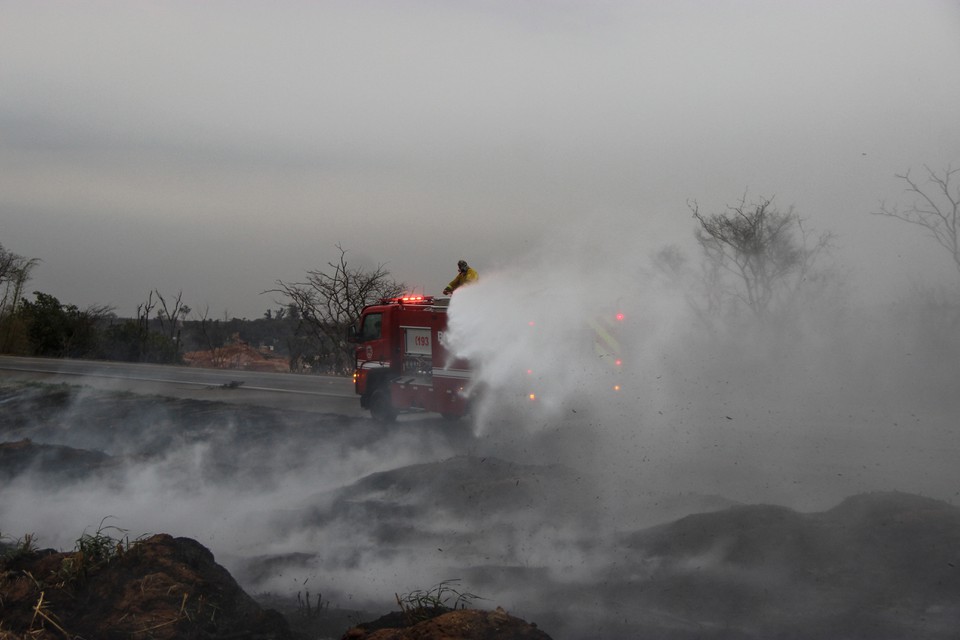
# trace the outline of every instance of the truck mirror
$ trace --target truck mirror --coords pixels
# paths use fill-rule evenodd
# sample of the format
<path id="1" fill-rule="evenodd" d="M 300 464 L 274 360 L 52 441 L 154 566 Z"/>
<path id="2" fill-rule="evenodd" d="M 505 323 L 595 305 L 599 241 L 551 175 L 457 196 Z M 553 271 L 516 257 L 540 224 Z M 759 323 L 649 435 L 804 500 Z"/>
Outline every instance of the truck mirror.
<path id="1" fill-rule="evenodd" d="M 347 342 L 352 343 L 358 343 L 359 341 L 356 328 L 354 325 L 347 326 L 346 337 Z"/>

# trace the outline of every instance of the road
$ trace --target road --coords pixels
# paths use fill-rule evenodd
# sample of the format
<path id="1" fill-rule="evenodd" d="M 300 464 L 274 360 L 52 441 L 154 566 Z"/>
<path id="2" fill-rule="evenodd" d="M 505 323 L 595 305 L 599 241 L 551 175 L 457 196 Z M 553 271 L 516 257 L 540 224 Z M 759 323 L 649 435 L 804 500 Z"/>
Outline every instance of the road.
<path id="1" fill-rule="evenodd" d="M 0 379 L 81 385 L 102 389 L 123 391 L 142 394 L 205 400 L 355 416 L 367 415 L 366 411 L 361 410 L 350 379 L 341 377 L 194 368 L 177 366 L 98 361 L 0 356 Z"/>

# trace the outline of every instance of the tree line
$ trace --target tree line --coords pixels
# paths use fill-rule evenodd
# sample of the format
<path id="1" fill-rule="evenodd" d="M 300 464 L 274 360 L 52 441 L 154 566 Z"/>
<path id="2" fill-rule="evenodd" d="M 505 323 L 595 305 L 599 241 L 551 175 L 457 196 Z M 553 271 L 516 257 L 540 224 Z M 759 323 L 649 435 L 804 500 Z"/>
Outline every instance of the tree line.
<path id="1" fill-rule="evenodd" d="M 338 243 L 339 258 L 322 268 L 307 271 L 302 281 L 277 280 L 275 288 L 265 292 L 280 295 L 281 304 L 257 319 L 211 319 L 206 311 L 198 315 L 183 301 L 181 292 L 168 296 L 151 289 L 132 318 L 118 318 L 110 307 L 98 306 L 81 309 L 40 291 L 25 296 L 26 284 L 39 259 L 21 256 L 0 246 L 0 352 L 10 354 L 179 364 L 187 351 L 218 349 L 233 341 L 265 346 L 287 357 L 291 370 L 346 374 L 352 368 L 352 346 L 345 341 L 346 328 L 356 323 L 364 306 L 404 292 L 405 284 L 395 281 L 383 264 L 365 268 L 350 264 L 346 250 Z M 793 208 L 779 209 L 773 198 L 760 196 L 749 201 L 746 195 L 720 211 L 704 212 L 696 200 L 689 202 L 700 259 L 692 262 L 678 247 L 666 246 L 654 256 L 654 267 L 664 276 L 683 281 L 689 304 L 704 323 L 747 317 L 763 324 L 787 317 L 825 291 L 831 276 L 822 259 L 834 249 L 835 237 L 828 231 L 814 232 Z M 906 203 L 884 204 L 871 213 L 915 226 L 947 253 L 960 275 L 960 187 L 956 178 L 960 169 L 947 168 L 939 173 L 925 166 L 926 181 L 918 180 L 908 172 L 895 176 L 904 186 Z"/>

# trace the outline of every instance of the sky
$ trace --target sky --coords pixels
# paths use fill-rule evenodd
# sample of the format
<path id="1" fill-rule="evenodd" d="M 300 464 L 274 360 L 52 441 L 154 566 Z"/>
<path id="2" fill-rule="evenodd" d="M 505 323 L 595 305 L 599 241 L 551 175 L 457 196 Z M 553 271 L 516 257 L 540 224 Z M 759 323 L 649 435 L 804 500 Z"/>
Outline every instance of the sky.
<path id="1" fill-rule="evenodd" d="M 488 276 L 528 268 L 525 256 L 587 224 L 601 241 L 556 257 L 569 265 L 590 261 L 608 236 L 617 250 L 644 256 L 668 244 L 694 251 L 690 202 L 715 213 L 744 197 L 773 197 L 781 210 L 793 206 L 813 227 L 837 234 L 837 259 L 856 282 L 855 291 L 879 296 L 956 275 L 948 259 L 915 227 L 869 214 L 883 203 L 903 202 L 902 185 L 894 175 L 960 165 L 960 2 L 943 0 L 826 2 L 696 1 L 412 1 L 0 2 L 0 242 L 9 251 L 40 260 L 29 286 L 81 307 L 109 304 L 120 315 L 130 315 L 154 288 L 169 297 L 179 291 L 196 316 L 257 318 L 284 301 L 269 290 L 339 258 L 338 243 L 357 267 L 384 264 L 395 279 L 428 294 L 440 293 L 462 257 Z"/>

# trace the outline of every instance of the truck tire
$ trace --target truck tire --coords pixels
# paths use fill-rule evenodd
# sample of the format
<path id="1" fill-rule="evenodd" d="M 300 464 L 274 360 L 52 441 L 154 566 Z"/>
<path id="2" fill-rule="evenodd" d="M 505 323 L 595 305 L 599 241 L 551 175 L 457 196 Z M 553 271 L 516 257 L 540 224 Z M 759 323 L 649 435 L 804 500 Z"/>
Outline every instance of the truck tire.
<path id="1" fill-rule="evenodd" d="M 375 389 L 369 398 L 369 406 L 372 418 L 379 422 L 388 423 L 396 421 L 397 413 L 391 402 L 389 387 L 384 384 Z"/>
<path id="2" fill-rule="evenodd" d="M 441 416 L 446 420 L 451 422 L 455 422 L 460 420 L 471 413 L 471 405 L 469 401 L 464 411 L 460 413 L 441 412 Z"/>

